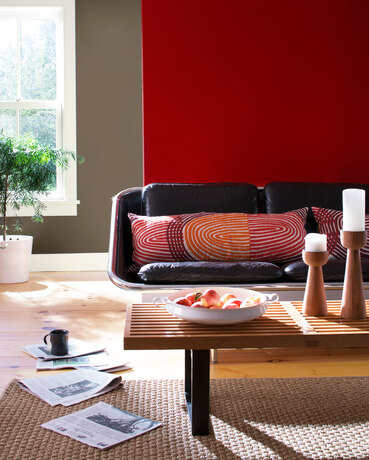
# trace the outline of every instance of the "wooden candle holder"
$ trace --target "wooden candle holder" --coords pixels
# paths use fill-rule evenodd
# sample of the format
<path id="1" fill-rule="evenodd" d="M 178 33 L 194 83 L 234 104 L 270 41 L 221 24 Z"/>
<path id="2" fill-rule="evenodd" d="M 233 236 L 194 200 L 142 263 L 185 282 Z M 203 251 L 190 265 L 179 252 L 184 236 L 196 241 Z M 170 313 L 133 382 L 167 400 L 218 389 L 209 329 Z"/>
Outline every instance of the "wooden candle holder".
<path id="1" fill-rule="evenodd" d="M 307 316 L 327 316 L 327 307 L 323 276 L 322 266 L 327 263 L 329 256 L 327 251 L 317 252 L 303 251 L 302 254 L 303 260 L 309 267 L 303 303 L 303 314 Z"/>
<path id="2" fill-rule="evenodd" d="M 366 243 L 367 231 L 345 231 L 341 230 L 341 242 L 344 247 L 347 248 L 347 253 L 345 273 L 342 299 L 341 310 L 341 317 L 348 319 L 366 319 L 366 314 L 365 297 L 364 292 L 361 261 L 360 254 L 360 249 L 364 247 Z"/>

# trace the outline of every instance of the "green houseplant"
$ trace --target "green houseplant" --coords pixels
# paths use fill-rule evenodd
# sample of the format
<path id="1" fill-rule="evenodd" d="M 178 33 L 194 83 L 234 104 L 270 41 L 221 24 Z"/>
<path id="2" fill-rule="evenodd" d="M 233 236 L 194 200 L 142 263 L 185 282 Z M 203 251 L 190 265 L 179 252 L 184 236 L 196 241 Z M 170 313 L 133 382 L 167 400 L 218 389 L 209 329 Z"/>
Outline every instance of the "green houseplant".
<path id="1" fill-rule="evenodd" d="M 0 132 L 0 215 L 1 222 L 0 226 L 2 237 L 0 241 L 0 282 L 23 282 L 28 280 L 30 255 L 32 250 L 32 237 L 9 235 L 8 216 L 9 209 L 13 209 L 16 213 L 21 207 L 26 206 L 32 207 L 34 212 L 31 220 L 38 222 L 44 221 L 42 213 L 45 208 L 42 197 L 52 190 L 56 180 L 56 166 L 64 169 L 68 168 L 71 159 L 76 159 L 76 154 L 70 151 L 43 146 L 30 137 L 23 137 L 17 140 Z M 20 225 L 18 221 L 14 225 L 16 231 L 22 230 Z M 28 255 L 21 255 L 23 248 Z M 28 263 L 28 268 L 23 265 Z M 18 259 L 14 254 L 19 255 Z"/>

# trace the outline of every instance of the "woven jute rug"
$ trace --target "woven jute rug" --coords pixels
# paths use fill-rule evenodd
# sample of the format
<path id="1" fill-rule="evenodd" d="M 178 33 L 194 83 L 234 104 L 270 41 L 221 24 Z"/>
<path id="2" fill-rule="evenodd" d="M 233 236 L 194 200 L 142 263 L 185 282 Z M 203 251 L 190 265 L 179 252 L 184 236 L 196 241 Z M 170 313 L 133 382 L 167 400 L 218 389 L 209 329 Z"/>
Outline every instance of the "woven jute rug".
<path id="1" fill-rule="evenodd" d="M 0 401 L 0 458 L 8 460 L 57 459 L 79 460 L 92 459 L 261 459 L 369 459 L 369 377 L 338 378 L 218 379 L 211 381 L 211 434 L 207 436 L 192 436 L 183 393 L 183 382 L 179 380 L 156 380 L 124 381 L 123 387 L 101 396 L 70 407 L 52 407 L 41 400 L 20 389 L 15 380 L 9 385 Z M 104 451 L 98 450 L 43 428 L 41 424 L 47 421 L 87 407 L 98 401 L 103 401 L 133 413 L 161 422 L 163 426 Z"/>

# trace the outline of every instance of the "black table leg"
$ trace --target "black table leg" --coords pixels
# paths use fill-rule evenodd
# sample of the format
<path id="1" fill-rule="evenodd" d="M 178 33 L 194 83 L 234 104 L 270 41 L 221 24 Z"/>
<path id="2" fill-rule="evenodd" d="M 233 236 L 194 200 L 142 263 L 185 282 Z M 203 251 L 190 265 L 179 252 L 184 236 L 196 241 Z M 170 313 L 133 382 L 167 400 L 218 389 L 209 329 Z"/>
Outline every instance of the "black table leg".
<path id="1" fill-rule="evenodd" d="M 191 401 L 191 379 L 192 361 L 191 350 L 185 350 L 185 376 L 184 387 L 186 399 L 186 401 Z"/>
<path id="2" fill-rule="evenodd" d="M 193 435 L 205 435 L 209 434 L 209 401 L 210 365 L 210 350 L 185 350 L 185 394 L 188 408 L 188 412 L 191 420 Z"/>

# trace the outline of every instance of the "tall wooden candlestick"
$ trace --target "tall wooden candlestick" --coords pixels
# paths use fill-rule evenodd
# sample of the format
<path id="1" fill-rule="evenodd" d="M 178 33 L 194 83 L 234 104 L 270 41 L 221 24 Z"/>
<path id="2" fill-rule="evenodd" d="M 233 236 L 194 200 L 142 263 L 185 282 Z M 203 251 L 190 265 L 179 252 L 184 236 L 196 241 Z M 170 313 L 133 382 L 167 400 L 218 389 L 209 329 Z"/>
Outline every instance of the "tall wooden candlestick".
<path id="1" fill-rule="evenodd" d="M 329 255 L 327 251 L 316 252 L 304 251 L 302 253 L 303 260 L 309 267 L 303 303 L 303 314 L 310 316 L 327 316 L 327 307 L 323 276 L 322 267 L 327 263 Z"/>
<path id="2" fill-rule="evenodd" d="M 360 254 L 360 249 L 364 247 L 366 242 L 367 231 L 347 231 L 341 230 L 341 242 L 344 247 L 347 248 L 347 255 L 344 282 L 341 309 L 341 317 L 348 319 L 366 319 L 366 314 L 365 297 L 363 283 L 362 270 Z"/>

